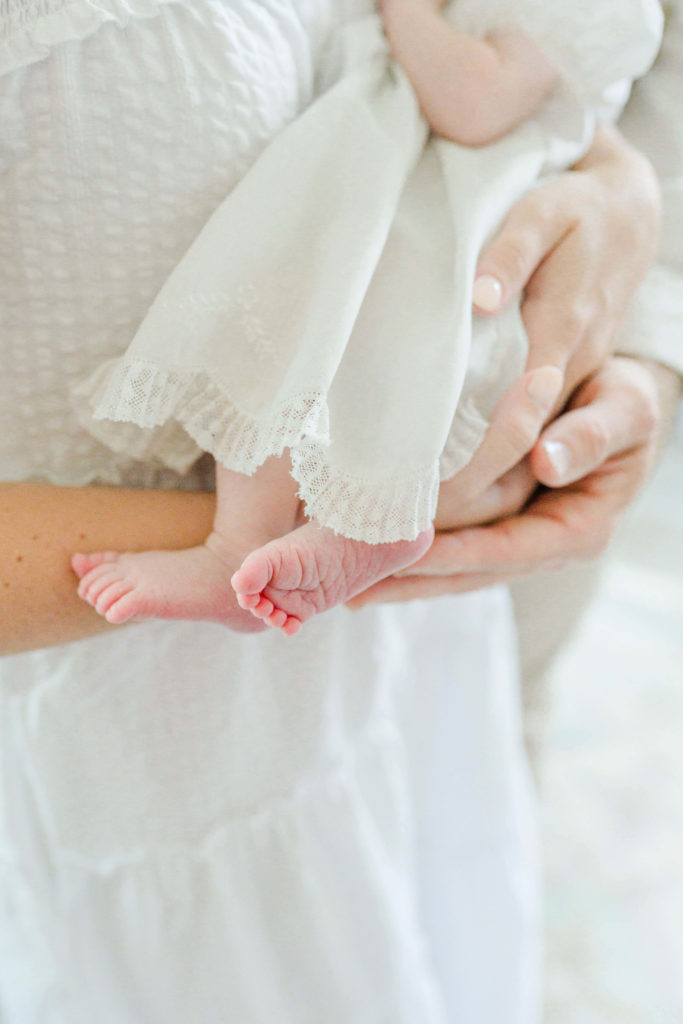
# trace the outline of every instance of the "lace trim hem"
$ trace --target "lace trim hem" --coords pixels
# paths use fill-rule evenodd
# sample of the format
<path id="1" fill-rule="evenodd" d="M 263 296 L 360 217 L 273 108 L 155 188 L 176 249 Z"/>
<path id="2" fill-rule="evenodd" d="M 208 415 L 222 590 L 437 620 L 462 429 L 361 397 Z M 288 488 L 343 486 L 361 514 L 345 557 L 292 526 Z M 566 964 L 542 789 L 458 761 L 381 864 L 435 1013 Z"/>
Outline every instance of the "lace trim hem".
<path id="1" fill-rule="evenodd" d="M 268 457 L 281 455 L 286 448 L 294 446 L 306 435 L 318 433 L 325 403 L 322 396 L 311 393 L 299 395 L 280 405 L 265 422 L 238 408 L 228 394 L 205 373 L 197 371 L 168 371 L 142 360 L 124 362 L 116 361 L 105 364 L 88 380 L 73 390 L 77 414 L 81 425 L 113 451 L 141 460 L 156 460 L 179 472 L 185 472 L 202 451 L 209 452 L 218 462 L 236 471 L 250 476 Z M 83 400 L 88 408 L 84 413 Z"/>
<path id="2" fill-rule="evenodd" d="M 290 450 L 295 478 L 308 515 L 342 535 L 371 544 L 413 540 L 430 526 L 436 511 L 439 482 L 438 461 L 379 481 L 368 481 L 331 468 L 327 454 L 329 439 L 327 432 L 328 412 L 324 394 L 300 394 L 279 405 L 264 422 L 238 408 L 224 390 L 204 373 L 193 371 L 168 371 L 141 360 L 105 364 L 89 379 L 72 392 L 79 423 L 112 451 L 140 461 L 155 461 L 183 474 L 204 450 L 226 467 L 250 476 L 267 458 Z"/>
<path id="3" fill-rule="evenodd" d="M 371 544 L 391 543 L 403 540 L 414 540 L 432 524 L 436 511 L 440 479 L 438 460 L 426 467 L 419 467 L 410 473 L 377 481 L 366 481 L 330 468 L 324 445 L 312 439 L 307 439 L 291 451 L 294 477 L 299 485 L 299 496 L 304 501 L 306 515 L 346 537 Z"/>
<path id="4" fill-rule="evenodd" d="M 5 74 L 45 59 L 53 47 L 64 42 L 84 39 L 96 32 L 105 22 L 112 22 L 122 28 L 126 28 L 132 19 L 152 18 L 158 14 L 161 7 L 169 3 L 181 3 L 185 0 L 42 0 L 28 5 L 11 0 L 0 7 L 0 74 Z"/>

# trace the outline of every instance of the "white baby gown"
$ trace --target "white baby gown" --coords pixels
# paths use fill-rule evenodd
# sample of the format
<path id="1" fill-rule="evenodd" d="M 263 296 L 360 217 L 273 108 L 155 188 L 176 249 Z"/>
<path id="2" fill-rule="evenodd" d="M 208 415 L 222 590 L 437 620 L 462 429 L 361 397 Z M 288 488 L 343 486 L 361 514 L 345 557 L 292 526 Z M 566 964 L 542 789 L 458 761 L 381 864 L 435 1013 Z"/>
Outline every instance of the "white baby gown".
<path id="1" fill-rule="evenodd" d="M 213 215 L 162 288 L 124 356 L 103 367 L 76 392 L 85 425 L 110 446 L 184 471 L 203 449 L 229 468 L 248 474 L 288 447 L 307 514 L 347 536 L 372 543 L 414 539 L 434 518 L 439 482 L 463 467 L 482 438 L 492 410 L 506 387 L 524 371 L 526 342 L 517 306 L 494 319 L 472 317 L 472 283 L 479 250 L 517 198 L 544 177 L 578 158 L 589 139 L 596 116 L 617 113 L 629 80 L 645 71 L 656 55 L 663 21 L 657 0 L 567 4 L 460 0 L 448 10 L 454 25 L 480 34 L 495 26 L 520 25 L 538 42 L 561 72 L 562 84 L 537 116 L 494 144 L 476 150 L 429 137 L 409 82 L 389 55 L 379 16 L 362 3 L 335 36 L 337 77 L 310 108 L 278 135 Z"/>

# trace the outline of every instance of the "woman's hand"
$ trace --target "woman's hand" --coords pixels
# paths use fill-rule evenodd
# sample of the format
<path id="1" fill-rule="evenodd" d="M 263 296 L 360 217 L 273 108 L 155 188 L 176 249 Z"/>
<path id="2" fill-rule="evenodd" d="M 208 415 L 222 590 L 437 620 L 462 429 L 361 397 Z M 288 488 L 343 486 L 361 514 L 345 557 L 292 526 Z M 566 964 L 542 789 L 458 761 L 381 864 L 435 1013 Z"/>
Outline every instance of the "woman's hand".
<path id="1" fill-rule="evenodd" d="M 566 375 L 558 407 L 562 407 L 577 385 L 602 366 L 614 345 L 617 331 L 636 288 L 653 259 L 658 235 L 660 204 L 658 181 L 648 161 L 624 140 L 617 129 L 607 126 L 600 128 L 590 151 L 574 168 L 532 191 L 514 207 L 496 238 L 480 256 L 475 285 L 475 306 L 480 313 L 495 313 L 524 291 L 522 313 L 530 344 L 527 369 L 548 365 L 556 366 Z"/>
<path id="2" fill-rule="evenodd" d="M 621 515 L 647 478 L 657 453 L 669 431 L 681 393 L 681 380 L 675 372 L 655 363 L 616 356 L 578 389 L 567 410 L 544 431 L 526 463 L 498 482 L 489 497 L 477 498 L 463 516 L 462 492 L 445 486 L 439 516 L 444 524 L 451 515 L 454 524 L 472 520 L 488 504 L 488 513 L 505 512 L 536 479 L 549 488 L 540 491 L 522 512 L 488 525 L 439 534 L 427 555 L 398 578 L 386 579 L 352 601 L 352 608 L 373 601 L 402 601 L 467 591 L 511 579 L 538 569 L 556 569 L 572 558 L 592 558 L 606 546 Z"/>
<path id="3" fill-rule="evenodd" d="M 591 150 L 576 167 L 534 190 L 514 207 L 499 234 L 479 259 L 475 297 L 479 312 L 496 313 L 523 291 L 522 312 L 530 343 L 528 370 L 538 369 L 513 385 L 496 409 L 487 437 L 467 468 L 441 489 L 437 526 L 443 532 L 409 577 L 384 581 L 353 601 L 354 607 L 371 600 L 406 600 L 469 589 L 579 555 L 587 556 L 605 543 L 619 514 L 645 479 L 666 409 L 673 407 L 679 380 L 664 368 L 626 360 L 606 361 L 632 294 L 652 260 L 658 234 L 659 188 L 650 164 L 610 127 L 598 131 Z M 570 410 L 537 439 L 551 410 L 562 408 L 576 389 Z M 539 494 L 519 515 L 540 482 L 555 490 Z M 568 450 L 574 461 L 563 469 L 559 463 Z M 503 520 L 484 530 L 480 524 Z"/>

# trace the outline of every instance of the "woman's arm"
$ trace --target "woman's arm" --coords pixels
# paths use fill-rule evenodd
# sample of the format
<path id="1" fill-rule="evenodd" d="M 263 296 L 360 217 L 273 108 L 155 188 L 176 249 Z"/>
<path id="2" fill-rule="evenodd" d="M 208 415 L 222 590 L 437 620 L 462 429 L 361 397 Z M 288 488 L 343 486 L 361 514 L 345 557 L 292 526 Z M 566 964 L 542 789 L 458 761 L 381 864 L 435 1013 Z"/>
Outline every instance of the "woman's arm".
<path id="1" fill-rule="evenodd" d="M 84 638 L 113 628 L 76 596 L 77 580 L 70 567 L 72 553 L 106 549 L 141 550 L 156 548 L 182 548 L 201 543 L 211 530 L 215 500 L 214 494 L 167 491 L 148 491 L 101 487 L 72 488 L 22 483 L 1 483 L 0 488 L 0 509 L 3 541 L 0 552 L 0 654 L 16 653 Z"/>

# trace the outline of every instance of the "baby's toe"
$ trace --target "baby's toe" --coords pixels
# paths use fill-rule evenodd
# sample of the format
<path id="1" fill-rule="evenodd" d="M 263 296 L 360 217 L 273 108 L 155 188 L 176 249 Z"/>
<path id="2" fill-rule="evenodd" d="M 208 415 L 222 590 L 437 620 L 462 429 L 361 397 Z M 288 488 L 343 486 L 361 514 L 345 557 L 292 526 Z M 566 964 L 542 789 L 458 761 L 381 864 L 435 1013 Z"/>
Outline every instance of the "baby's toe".
<path id="1" fill-rule="evenodd" d="M 94 605 L 99 614 L 106 617 L 120 599 L 131 592 L 133 588 L 129 582 L 120 579 L 112 582 L 100 593 Z"/>
<path id="2" fill-rule="evenodd" d="M 78 588 L 78 595 L 84 600 L 94 605 L 103 590 L 121 578 L 112 568 L 111 565 L 103 565 L 93 570 L 84 577 Z"/>
<path id="3" fill-rule="evenodd" d="M 260 619 L 267 620 L 274 610 L 274 605 L 270 600 L 261 596 L 257 605 L 250 609 L 253 615 Z"/>
<path id="4" fill-rule="evenodd" d="M 300 619 L 294 616 L 288 616 L 285 622 L 281 628 L 283 633 L 287 636 L 293 636 L 297 634 L 301 628 L 302 622 Z"/>
<path id="5" fill-rule="evenodd" d="M 96 552 L 94 553 L 84 554 L 78 553 L 73 556 L 71 560 L 71 565 L 75 573 L 81 578 L 94 569 L 106 563 L 111 563 L 116 561 L 118 557 L 117 553 L 113 552 Z"/>

